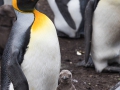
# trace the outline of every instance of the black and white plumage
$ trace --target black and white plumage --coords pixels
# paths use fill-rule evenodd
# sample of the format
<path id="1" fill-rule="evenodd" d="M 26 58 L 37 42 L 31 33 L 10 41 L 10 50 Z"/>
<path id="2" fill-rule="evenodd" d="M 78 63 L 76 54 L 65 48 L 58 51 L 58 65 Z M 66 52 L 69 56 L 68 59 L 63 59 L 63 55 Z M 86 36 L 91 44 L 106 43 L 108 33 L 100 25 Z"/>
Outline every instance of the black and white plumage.
<path id="1" fill-rule="evenodd" d="M 78 38 L 80 38 L 82 34 L 83 36 L 84 34 L 84 14 L 85 8 L 87 4 L 87 2 L 90 0 L 47 0 L 53 12 L 55 17 L 54 18 L 54 23 L 56 27 L 58 34 L 58 36 L 63 37 Z"/>
<path id="2" fill-rule="evenodd" d="M 120 64 L 120 16 L 119 18 L 120 10 L 120 1 L 118 0 L 90 0 L 86 8 L 85 19 L 85 36 L 86 40 L 85 55 L 85 62 L 87 63 L 91 61 L 89 60 L 92 60 L 95 66 L 97 72 L 102 72 L 104 70 L 116 72 L 120 72 L 120 67 L 114 66 L 110 66 L 108 65 L 114 62 L 116 62 L 118 64 Z"/>
<path id="3" fill-rule="evenodd" d="M 38 10 L 34 9 L 35 6 L 38 0 L 30 1 L 32 0 L 13 0 L 12 2 L 13 10 L 15 13 L 17 17 L 17 19 L 14 23 L 12 27 L 10 35 L 4 51 L 2 61 L 3 59 L 2 66 L 2 90 L 29 90 L 55 90 L 57 87 L 60 68 L 60 52 L 58 40 L 55 27 L 51 20 L 45 15 L 39 12 Z M 9 87 L 9 80 L 12 82 Z"/>

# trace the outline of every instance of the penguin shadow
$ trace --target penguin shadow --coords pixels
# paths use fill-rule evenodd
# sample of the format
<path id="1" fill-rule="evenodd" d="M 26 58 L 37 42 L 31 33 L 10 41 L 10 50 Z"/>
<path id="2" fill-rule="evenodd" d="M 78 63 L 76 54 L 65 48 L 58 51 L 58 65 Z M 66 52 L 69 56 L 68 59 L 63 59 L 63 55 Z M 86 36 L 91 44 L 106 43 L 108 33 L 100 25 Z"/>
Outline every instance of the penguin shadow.
<path id="1" fill-rule="evenodd" d="M 72 82 L 72 73 L 68 70 L 63 70 L 60 72 L 59 79 L 58 86 L 56 90 L 76 90 L 76 89 Z"/>

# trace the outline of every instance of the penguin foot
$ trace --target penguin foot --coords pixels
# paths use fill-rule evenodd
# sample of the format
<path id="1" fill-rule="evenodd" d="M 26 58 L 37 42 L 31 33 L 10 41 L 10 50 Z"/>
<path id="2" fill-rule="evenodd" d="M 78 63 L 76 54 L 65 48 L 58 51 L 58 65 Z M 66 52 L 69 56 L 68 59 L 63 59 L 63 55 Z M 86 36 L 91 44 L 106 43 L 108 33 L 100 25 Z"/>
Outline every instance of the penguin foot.
<path id="1" fill-rule="evenodd" d="M 88 67 L 92 67 L 93 69 L 94 65 L 93 62 L 90 58 L 86 64 L 84 59 L 83 61 L 77 63 L 76 65 L 77 67 L 81 66 Z"/>
<path id="2" fill-rule="evenodd" d="M 60 37 L 64 38 L 68 38 L 69 36 L 64 33 L 57 30 L 57 35 Z"/>
<path id="3" fill-rule="evenodd" d="M 109 72 L 116 73 L 120 73 L 120 67 L 114 66 L 109 66 L 105 68 L 104 68 L 103 72 Z"/>
<path id="4" fill-rule="evenodd" d="M 111 90 L 120 90 L 120 80 L 115 86 L 110 89 Z"/>

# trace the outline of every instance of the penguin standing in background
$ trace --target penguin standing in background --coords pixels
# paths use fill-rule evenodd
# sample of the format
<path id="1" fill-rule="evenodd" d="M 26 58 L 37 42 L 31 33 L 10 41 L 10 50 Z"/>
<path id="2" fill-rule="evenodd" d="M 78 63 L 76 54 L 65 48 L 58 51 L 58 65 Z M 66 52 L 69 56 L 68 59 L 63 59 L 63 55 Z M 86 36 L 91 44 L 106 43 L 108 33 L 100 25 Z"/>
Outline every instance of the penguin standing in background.
<path id="1" fill-rule="evenodd" d="M 85 15 L 85 42 L 86 40 L 85 47 L 85 63 L 89 65 L 88 63 L 93 61 L 94 64 L 97 72 L 107 71 L 114 72 L 120 72 L 120 67 L 118 66 L 112 66 L 108 65 L 111 64 L 114 62 L 120 65 L 120 15 L 120 0 L 90 0 L 86 8 Z"/>
<path id="2" fill-rule="evenodd" d="M 45 15 L 41 13 L 35 9 L 34 8 L 38 0 L 13 0 L 12 4 L 14 8 L 14 10 L 17 16 L 17 20 L 13 25 L 10 35 L 3 54 L 2 71 L 2 90 L 50 90 L 56 90 L 58 84 L 58 80 L 60 68 L 60 52 L 58 40 L 55 27 L 51 20 Z M 9 79 L 12 83 L 9 87 Z"/>
<path id="3" fill-rule="evenodd" d="M 111 90 L 120 90 L 120 82 L 118 82 L 115 86 L 110 89 Z"/>
<path id="4" fill-rule="evenodd" d="M 9 3 L 4 2 L 6 1 L 0 0 L 0 59 L 1 59 L 3 52 L 5 46 L 9 36 L 9 34 L 11 30 L 13 24 L 16 19 L 16 15 L 12 7 L 10 6 L 1 6 L 4 4 L 5 5 Z M 8 2 L 10 1 L 12 0 L 8 0 Z"/>
<path id="5" fill-rule="evenodd" d="M 55 17 L 54 19 L 54 23 L 55 25 L 57 30 L 58 36 L 63 37 L 76 38 L 80 38 L 82 34 L 83 36 L 84 34 L 84 12 L 87 4 L 89 0 L 47 0 L 53 12 Z"/>

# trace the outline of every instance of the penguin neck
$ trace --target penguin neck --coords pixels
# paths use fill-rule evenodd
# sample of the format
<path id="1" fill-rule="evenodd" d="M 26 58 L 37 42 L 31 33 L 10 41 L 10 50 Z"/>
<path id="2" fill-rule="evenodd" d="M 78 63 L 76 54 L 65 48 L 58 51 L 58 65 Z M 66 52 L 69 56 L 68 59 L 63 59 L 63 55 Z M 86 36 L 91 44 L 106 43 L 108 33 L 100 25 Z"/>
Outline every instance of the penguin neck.
<path id="1" fill-rule="evenodd" d="M 12 0 L 4 0 L 4 5 L 12 5 Z"/>
<path id="2" fill-rule="evenodd" d="M 49 19 L 45 14 L 41 13 L 35 9 L 34 8 L 33 14 L 34 12 L 34 19 L 35 17 L 34 22 L 32 26 L 32 31 L 35 32 L 39 30 L 41 30 L 41 28 L 44 29 L 42 28 L 47 27 L 45 26 L 48 21 L 49 23 L 49 20 L 47 19 Z"/>

